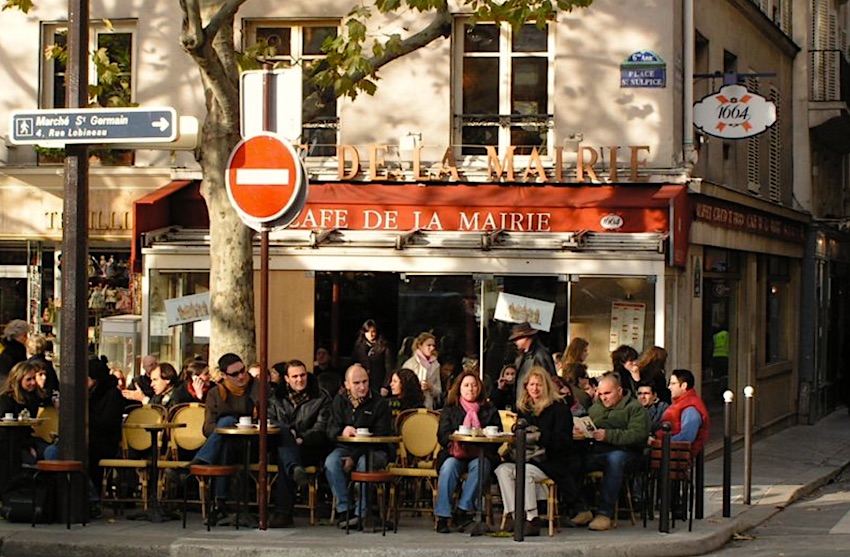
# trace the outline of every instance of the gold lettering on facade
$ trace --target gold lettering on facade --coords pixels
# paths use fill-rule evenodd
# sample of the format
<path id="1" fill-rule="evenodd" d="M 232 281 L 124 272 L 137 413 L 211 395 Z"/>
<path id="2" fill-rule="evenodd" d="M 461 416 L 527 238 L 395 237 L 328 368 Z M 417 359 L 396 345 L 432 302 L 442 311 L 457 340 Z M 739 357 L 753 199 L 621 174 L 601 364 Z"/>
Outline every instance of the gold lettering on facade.
<path id="1" fill-rule="evenodd" d="M 610 146 L 609 149 L 610 153 L 609 162 L 610 173 L 609 177 L 611 182 L 617 182 L 618 180 L 617 151 L 618 152 L 620 148 L 619 146 Z"/>
<path id="2" fill-rule="evenodd" d="M 379 173 L 380 169 L 386 170 L 386 167 L 382 152 L 389 152 L 389 145 L 370 144 L 369 175 L 369 181 L 385 181 L 389 179 L 388 172 Z M 379 149 L 382 153 L 379 154 Z"/>
<path id="3" fill-rule="evenodd" d="M 360 160 L 359 153 L 355 147 L 351 145 L 346 145 L 342 144 L 337 146 L 338 167 L 338 176 L 339 180 L 354 180 L 360 171 Z M 347 158 L 349 155 L 351 158 L 350 168 L 347 169 Z"/>
<path id="4" fill-rule="evenodd" d="M 577 152 L 576 178 L 578 182 L 584 182 L 585 180 L 584 174 L 587 172 L 589 180 L 596 182 L 600 181 L 594 169 L 594 166 L 598 160 L 599 154 L 597 150 L 592 147 L 583 146 L 579 145 Z M 585 161 L 584 152 L 589 152 L 591 157 L 589 161 Z"/>
<path id="5" fill-rule="evenodd" d="M 504 164 L 500 161 L 495 147 L 491 146 L 487 146 L 488 176 L 488 180 L 499 180 L 504 173 L 507 181 L 515 181 L 514 170 L 514 156 L 515 146 L 509 146 L 505 157 Z"/>
<path id="6" fill-rule="evenodd" d="M 117 231 L 132 230 L 130 211 L 115 211 L 93 210 L 89 213 L 88 226 L 88 230 L 93 231 Z M 46 231 L 61 231 L 63 227 L 63 213 L 59 211 L 49 211 L 44 213 L 45 219 L 44 225 Z"/>
<path id="7" fill-rule="evenodd" d="M 547 177 L 545 169 L 539 152 L 536 146 L 534 146 L 529 157 L 529 163 L 523 176 L 523 181 L 528 181 L 532 177 L 540 181 L 546 181 Z"/>
<path id="8" fill-rule="evenodd" d="M 438 178 L 442 179 L 443 176 L 447 174 L 455 181 L 460 181 L 460 178 L 454 154 L 453 149 L 447 148 L 441 160 L 441 165 L 438 172 Z"/>
<path id="9" fill-rule="evenodd" d="M 631 154 L 631 173 L 630 177 L 632 181 L 638 181 L 638 176 L 637 171 L 638 167 L 647 168 L 647 159 L 639 160 L 638 157 L 640 151 L 646 151 L 647 155 L 651 148 L 647 145 L 642 146 L 630 146 Z"/>

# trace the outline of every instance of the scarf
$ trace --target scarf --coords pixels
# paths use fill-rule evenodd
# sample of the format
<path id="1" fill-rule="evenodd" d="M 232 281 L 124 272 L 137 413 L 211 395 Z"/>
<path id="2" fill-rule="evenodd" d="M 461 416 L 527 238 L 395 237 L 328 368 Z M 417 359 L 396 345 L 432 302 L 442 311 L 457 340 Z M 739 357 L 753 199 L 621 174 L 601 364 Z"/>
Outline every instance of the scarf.
<path id="1" fill-rule="evenodd" d="M 351 392 L 347 392 L 347 395 L 352 405 L 353 409 L 357 409 L 366 399 L 365 397 L 363 398 L 358 397 L 354 396 Z"/>
<path id="2" fill-rule="evenodd" d="M 478 415 L 481 405 L 477 402 L 470 402 L 460 397 L 459 400 L 461 406 L 466 412 L 462 425 L 477 429 L 481 429 L 481 423 Z"/>
<path id="3" fill-rule="evenodd" d="M 310 399 L 309 394 L 306 389 L 302 392 L 298 392 L 291 390 L 289 392 L 289 399 L 294 407 L 304 403 Z"/>
<path id="4" fill-rule="evenodd" d="M 235 396 L 240 397 L 245 394 L 245 386 L 238 387 L 231 385 L 229 381 L 225 380 L 219 384 L 219 388 L 222 402 L 226 401 L 228 393 L 229 392 Z"/>

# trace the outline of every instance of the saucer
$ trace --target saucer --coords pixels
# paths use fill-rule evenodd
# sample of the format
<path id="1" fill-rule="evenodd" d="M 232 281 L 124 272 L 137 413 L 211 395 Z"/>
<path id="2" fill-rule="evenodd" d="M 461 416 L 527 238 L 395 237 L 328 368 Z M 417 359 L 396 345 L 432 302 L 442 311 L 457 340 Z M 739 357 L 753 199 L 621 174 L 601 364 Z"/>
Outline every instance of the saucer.
<path id="1" fill-rule="evenodd" d="M 362 433 L 355 432 L 355 436 L 358 437 L 370 437 L 373 435 L 372 432 Z"/>
<path id="2" fill-rule="evenodd" d="M 237 423 L 236 426 L 238 428 L 245 429 L 254 428 L 258 426 L 254 424 L 247 424 Z"/>
<path id="3" fill-rule="evenodd" d="M 484 436 L 490 438 L 495 438 L 502 437 L 508 435 L 504 432 L 500 431 L 499 432 L 493 433 L 484 432 Z"/>

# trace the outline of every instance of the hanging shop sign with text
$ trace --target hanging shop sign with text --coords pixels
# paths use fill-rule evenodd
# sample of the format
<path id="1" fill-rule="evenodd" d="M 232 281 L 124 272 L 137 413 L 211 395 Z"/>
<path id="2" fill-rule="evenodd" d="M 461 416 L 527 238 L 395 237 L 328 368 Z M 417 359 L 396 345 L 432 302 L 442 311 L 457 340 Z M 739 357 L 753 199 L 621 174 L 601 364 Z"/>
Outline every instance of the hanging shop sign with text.
<path id="1" fill-rule="evenodd" d="M 719 138 L 732 140 L 749 138 L 761 134 L 776 123 L 776 107 L 774 103 L 740 85 L 726 85 L 718 92 L 705 97 L 693 106 L 694 126 L 704 133 Z"/>

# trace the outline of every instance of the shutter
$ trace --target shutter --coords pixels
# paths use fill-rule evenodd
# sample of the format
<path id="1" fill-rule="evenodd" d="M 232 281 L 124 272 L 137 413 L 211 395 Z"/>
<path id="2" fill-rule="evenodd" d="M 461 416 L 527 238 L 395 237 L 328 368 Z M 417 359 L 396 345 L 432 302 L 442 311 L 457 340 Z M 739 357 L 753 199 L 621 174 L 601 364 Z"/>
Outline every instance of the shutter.
<path id="1" fill-rule="evenodd" d="M 760 136 L 755 136 L 747 139 L 747 190 L 752 193 L 756 194 L 760 194 L 761 190 L 759 177 L 760 155 Z M 746 78 L 746 86 L 748 90 L 754 93 L 759 93 L 758 79 L 753 77 Z"/>
<path id="2" fill-rule="evenodd" d="M 781 203 L 781 160 L 782 146 L 780 130 L 781 114 L 781 100 L 779 91 L 774 87 L 770 87 L 769 100 L 775 104 L 776 110 L 776 123 L 768 129 L 769 141 L 769 200 L 777 203 Z"/>

